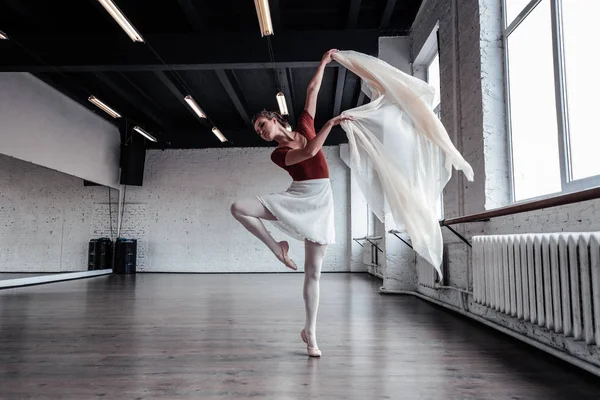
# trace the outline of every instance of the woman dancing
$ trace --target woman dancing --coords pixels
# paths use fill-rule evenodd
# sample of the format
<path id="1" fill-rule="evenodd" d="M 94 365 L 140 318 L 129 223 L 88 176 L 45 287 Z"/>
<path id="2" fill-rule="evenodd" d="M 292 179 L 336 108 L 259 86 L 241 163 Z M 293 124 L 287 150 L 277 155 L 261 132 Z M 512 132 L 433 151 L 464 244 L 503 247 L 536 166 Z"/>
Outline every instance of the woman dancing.
<path id="1" fill-rule="evenodd" d="M 334 209 L 327 162 L 321 149 L 332 128 L 345 120 L 351 120 L 352 117 L 338 116 L 328 121 L 317 135 L 314 126 L 317 99 L 326 65 L 332 61 L 331 55 L 338 50 L 332 49 L 325 53 L 315 74 L 308 86 L 305 107 L 299 118 L 296 130 L 292 132 L 288 131 L 289 124 L 276 112 L 262 111 L 254 119 L 254 129 L 265 141 L 276 141 L 278 145 L 271 155 L 271 160 L 289 173 L 293 180 L 291 185 L 285 192 L 275 193 L 237 201 L 232 204 L 231 213 L 243 226 L 267 245 L 277 258 L 289 268 L 297 271 L 297 266 L 288 256 L 289 245 L 287 241 L 276 242 L 260 219 L 271 221 L 279 228 L 294 238 L 305 241 L 305 272 L 303 293 L 306 315 L 305 326 L 301 333 L 301 338 L 307 345 L 308 356 L 319 358 L 322 354 L 318 347 L 316 337 L 316 324 L 319 301 L 319 282 L 322 264 L 328 244 L 335 244 Z"/>

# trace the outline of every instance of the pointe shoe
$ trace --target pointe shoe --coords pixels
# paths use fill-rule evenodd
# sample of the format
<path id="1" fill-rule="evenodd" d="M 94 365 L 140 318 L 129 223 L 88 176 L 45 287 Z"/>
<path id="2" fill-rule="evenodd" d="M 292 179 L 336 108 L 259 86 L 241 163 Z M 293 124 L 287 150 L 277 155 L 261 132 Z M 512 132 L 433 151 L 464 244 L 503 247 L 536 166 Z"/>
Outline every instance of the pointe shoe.
<path id="1" fill-rule="evenodd" d="M 287 241 L 283 241 L 279 243 L 282 250 L 283 261 L 285 265 L 289 268 L 293 270 L 297 270 L 297 266 L 294 262 L 294 261 L 290 259 L 288 255 L 289 245 Z"/>
<path id="2" fill-rule="evenodd" d="M 309 357 L 321 357 L 322 353 L 318 347 L 312 347 L 308 346 L 308 342 L 304 328 L 301 332 L 301 337 L 303 341 L 303 342 L 307 344 L 307 350 Z"/>

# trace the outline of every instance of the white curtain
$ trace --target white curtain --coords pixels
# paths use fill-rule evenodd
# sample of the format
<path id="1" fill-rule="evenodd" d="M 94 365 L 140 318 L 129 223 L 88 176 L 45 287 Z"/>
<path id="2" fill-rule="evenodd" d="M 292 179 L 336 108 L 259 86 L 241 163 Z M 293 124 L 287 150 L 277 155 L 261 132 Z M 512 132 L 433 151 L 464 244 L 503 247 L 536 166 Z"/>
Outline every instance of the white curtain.
<path id="1" fill-rule="evenodd" d="M 463 171 L 469 181 L 473 181 L 473 170 L 453 145 L 444 127 L 433 111 L 434 88 L 425 82 L 409 75 L 374 57 L 352 51 L 339 51 L 332 58 L 364 80 L 362 89 L 371 99 L 370 103 L 343 112 L 342 114 L 355 117 L 355 121 L 344 121 L 341 125 L 348 137 L 351 170 L 371 210 L 382 222 L 386 216 L 392 216 L 398 230 L 405 230 L 411 238 L 414 250 L 434 267 L 441 277 L 441 269 L 443 246 L 441 230 L 438 218 L 440 197 L 443 189 L 451 177 L 452 167 Z"/>

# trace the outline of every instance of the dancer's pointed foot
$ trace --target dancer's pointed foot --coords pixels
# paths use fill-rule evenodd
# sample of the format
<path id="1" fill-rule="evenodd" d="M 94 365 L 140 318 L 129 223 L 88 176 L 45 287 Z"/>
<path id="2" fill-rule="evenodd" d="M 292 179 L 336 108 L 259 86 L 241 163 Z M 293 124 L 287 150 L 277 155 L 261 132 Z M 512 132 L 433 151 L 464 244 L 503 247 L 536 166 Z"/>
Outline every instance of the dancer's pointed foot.
<path id="1" fill-rule="evenodd" d="M 310 347 L 308 344 L 308 339 L 305 331 L 304 328 L 301 332 L 301 337 L 303 341 L 303 342 L 307 344 L 307 351 L 309 356 L 312 357 L 321 357 L 322 353 L 318 348 L 319 347 Z"/>
<path id="2" fill-rule="evenodd" d="M 286 241 L 283 241 L 279 242 L 282 251 L 281 256 L 282 257 L 277 257 L 289 268 L 293 270 L 297 270 L 297 266 L 294 262 L 294 261 L 290 259 L 288 255 L 289 247 L 289 243 Z"/>

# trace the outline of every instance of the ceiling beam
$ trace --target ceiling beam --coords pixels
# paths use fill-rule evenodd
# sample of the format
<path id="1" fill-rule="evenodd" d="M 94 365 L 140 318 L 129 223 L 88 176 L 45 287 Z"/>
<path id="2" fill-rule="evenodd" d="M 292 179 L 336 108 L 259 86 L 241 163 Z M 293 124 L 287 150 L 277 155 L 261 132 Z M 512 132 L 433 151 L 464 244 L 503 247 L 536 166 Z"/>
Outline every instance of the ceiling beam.
<path id="1" fill-rule="evenodd" d="M 127 81 L 129 85 L 130 85 L 137 90 L 137 92 L 141 95 L 151 103 L 153 104 L 156 109 L 162 112 L 164 112 L 164 107 L 158 103 L 145 91 L 136 83 L 131 79 L 124 73 L 120 72 L 119 75 L 123 80 Z"/>
<path id="2" fill-rule="evenodd" d="M 352 101 L 356 108 L 364 104 L 365 94 L 362 90 L 362 84 L 363 82 L 361 78 L 358 78 L 356 82 L 355 88 L 355 92 L 353 95 Z"/>
<path id="3" fill-rule="evenodd" d="M 134 43 L 121 35 L 89 36 L 84 35 L 15 37 L 30 51 L 38 56 L 43 62 L 32 58 L 12 41 L 0 41 L 0 72 L 113 71 L 211 70 L 218 69 L 245 69 L 311 67 L 317 67 L 324 52 L 331 48 L 350 49 L 377 57 L 379 30 L 344 30 L 340 31 L 309 31 L 285 32 L 271 37 L 276 63 L 271 63 L 268 47 L 259 35 L 248 35 L 236 33 L 143 36 L 160 56 L 166 65 L 143 43 Z"/>
<path id="4" fill-rule="evenodd" d="M 194 31 L 200 31 L 204 29 L 204 25 L 201 20 L 195 6 L 194 7 L 193 0 L 178 0 L 179 5 L 183 10 L 186 17 L 190 25 Z"/>
<path id="5" fill-rule="evenodd" d="M 360 8 L 361 4 L 361 0 L 351 0 L 350 2 L 350 6 L 348 15 L 347 26 L 348 29 L 354 29 L 357 27 Z"/>
<path id="6" fill-rule="evenodd" d="M 126 90 L 121 86 L 114 81 L 105 73 L 97 73 L 96 76 L 100 81 L 111 89 L 115 93 L 130 104 L 133 108 L 141 110 L 141 111 L 147 118 L 152 120 L 158 127 L 163 128 L 165 125 L 161 119 L 157 117 L 155 113 L 148 107 L 147 107 L 139 97 L 132 94 Z"/>
<path id="7" fill-rule="evenodd" d="M 336 87 L 334 104 L 334 108 L 333 115 L 334 117 L 339 115 L 341 111 L 341 105 L 345 83 L 347 69 L 343 67 L 338 67 L 338 73 Z"/>
<path id="8" fill-rule="evenodd" d="M 280 8 L 280 4 L 279 0 L 269 0 L 269 5 L 272 23 L 273 25 L 273 29 L 275 34 L 280 34 L 280 30 L 282 29 L 281 20 Z"/>
<path id="9" fill-rule="evenodd" d="M 36 14 L 31 12 L 31 6 L 33 5 L 29 4 L 29 10 L 25 3 L 19 0 L 3 0 L 4 5 L 11 9 L 11 11 L 18 15 L 19 17 L 27 20 L 27 22 L 33 25 L 39 22 L 39 18 Z"/>
<path id="10" fill-rule="evenodd" d="M 184 99 L 185 95 L 180 91 L 166 74 L 165 72 L 161 71 L 155 71 L 154 74 L 158 79 L 178 100 L 182 104 L 187 108 L 188 108 L 187 104 Z"/>
<path id="11" fill-rule="evenodd" d="M 249 116 L 247 112 L 247 107 L 243 98 L 242 92 L 237 83 L 233 71 L 229 71 L 233 79 L 233 83 L 228 76 L 227 71 L 223 70 L 214 70 L 217 76 L 223 87 L 229 96 L 237 110 L 240 116 L 249 127 L 252 127 L 252 123 Z"/>
<path id="12" fill-rule="evenodd" d="M 292 105 L 297 106 L 298 104 L 295 90 L 295 86 L 293 76 L 293 71 L 292 69 L 288 69 L 288 80 L 290 91 L 290 95 L 292 99 Z"/>
<path id="13" fill-rule="evenodd" d="M 295 101 L 289 80 L 288 79 L 288 70 L 285 68 L 277 68 L 276 73 L 278 74 L 279 80 L 281 84 L 281 89 L 285 96 L 289 114 L 289 121 L 293 127 L 296 125 L 295 112 Z"/>
<path id="14" fill-rule="evenodd" d="M 386 29 L 389 24 L 391 17 L 392 14 L 395 7 L 396 3 L 397 0 L 387 0 L 386 3 L 384 10 L 382 14 L 381 20 L 379 28 L 382 29 Z"/>
<path id="15" fill-rule="evenodd" d="M 155 71 L 154 74 L 159 80 L 179 101 L 185 108 L 187 110 L 205 125 L 208 122 L 204 119 L 199 117 L 190 107 L 185 100 L 185 95 L 191 95 L 197 103 L 197 100 L 192 93 L 183 93 L 180 88 L 178 88 L 168 76 L 165 72 L 161 71 Z M 200 104 L 198 104 L 203 111 L 204 110 Z"/>
<path id="16" fill-rule="evenodd" d="M 361 89 L 360 91 L 357 102 L 357 107 L 363 105 L 365 98 L 365 94 Z"/>

